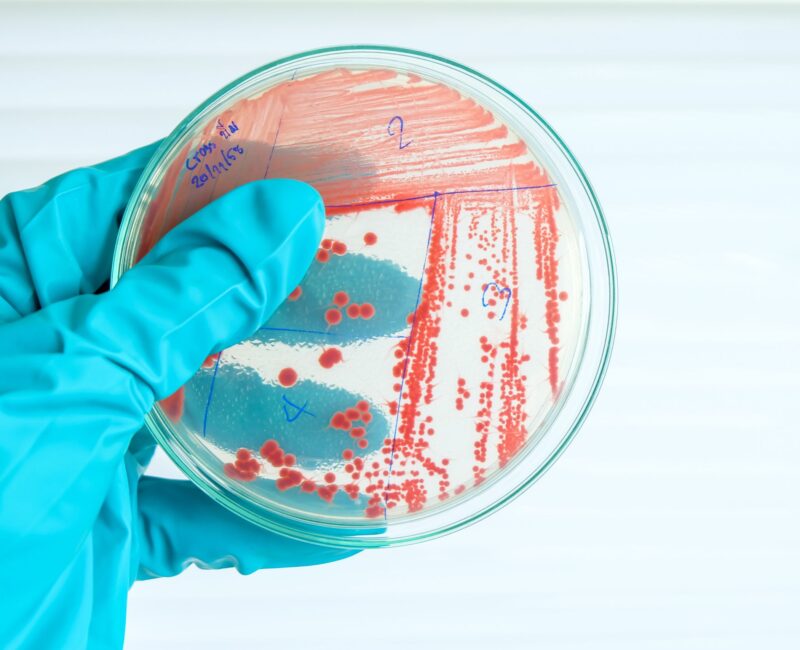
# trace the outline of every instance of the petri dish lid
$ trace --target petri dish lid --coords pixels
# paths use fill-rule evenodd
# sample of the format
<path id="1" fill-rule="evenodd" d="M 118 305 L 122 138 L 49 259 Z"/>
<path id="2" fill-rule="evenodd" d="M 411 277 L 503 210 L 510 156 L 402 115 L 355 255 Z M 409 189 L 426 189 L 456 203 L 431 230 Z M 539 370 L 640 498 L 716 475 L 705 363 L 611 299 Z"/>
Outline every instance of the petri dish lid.
<path id="1" fill-rule="evenodd" d="M 316 50 L 278 60 L 235 81 L 195 109 L 162 144 L 143 173 L 125 213 L 115 252 L 111 282 L 115 282 L 169 229 L 233 187 L 261 178 L 294 178 L 313 184 L 326 203 L 326 230 L 315 260 L 300 285 L 252 338 L 212 356 L 183 388 L 157 405 L 147 417 L 147 428 L 187 476 L 218 502 L 267 529 L 309 542 L 344 547 L 378 547 L 419 541 L 454 531 L 491 513 L 530 486 L 560 455 L 587 415 L 608 364 L 615 322 L 615 276 L 611 246 L 601 211 L 585 173 L 553 129 L 518 97 L 478 72 L 432 54 L 389 47 L 353 46 Z"/>

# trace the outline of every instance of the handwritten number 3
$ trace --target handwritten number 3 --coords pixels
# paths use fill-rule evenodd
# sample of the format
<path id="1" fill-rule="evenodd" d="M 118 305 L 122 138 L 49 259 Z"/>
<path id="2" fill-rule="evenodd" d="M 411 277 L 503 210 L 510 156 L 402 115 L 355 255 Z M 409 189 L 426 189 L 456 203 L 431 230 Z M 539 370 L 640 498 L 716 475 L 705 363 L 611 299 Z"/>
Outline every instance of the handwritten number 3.
<path id="1" fill-rule="evenodd" d="M 511 299 L 512 293 L 511 289 L 507 287 L 500 287 L 496 282 L 489 282 L 486 286 L 483 292 L 482 299 L 482 303 L 483 307 L 487 307 L 490 305 L 487 301 L 487 293 L 490 287 L 494 287 L 499 293 L 501 297 L 505 296 L 505 304 L 499 320 L 502 321 L 505 315 Z"/>
<path id="2" fill-rule="evenodd" d="M 389 136 L 392 137 L 399 134 L 399 149 L 403 149 L 412 143 L 412 139 L 405 142 L 403 140 L 404 121 L 402 117 L 398 115 L 392 117 L 388 124 L 387 131 Z M 395 123 L 399 123 L 399 131 L 395 132 L 392 127 Z"/>

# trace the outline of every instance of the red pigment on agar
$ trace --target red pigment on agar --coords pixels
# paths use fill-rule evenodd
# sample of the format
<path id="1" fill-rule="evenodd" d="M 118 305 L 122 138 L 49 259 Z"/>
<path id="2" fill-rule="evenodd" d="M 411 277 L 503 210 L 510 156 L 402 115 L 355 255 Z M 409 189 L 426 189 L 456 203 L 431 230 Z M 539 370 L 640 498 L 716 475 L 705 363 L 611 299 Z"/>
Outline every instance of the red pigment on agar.
<path id="1" fill-rule="evenodd" d="M 320 498 L 327 502 L 331 502 L 334 496 L 338 489 L 336 485 L 331 485 L 327 486 L 321 486 L 317 488 L 317 492 Z"/>
<path id="2" fill-rule="evenodd" d="M 259 451 L 260 455 L 264 458 L 274 467 L 280 467 L 284 464 L 286 455 L 278 443 L 274 439 L 270 439 L 263 444 Z"/>
<path id="3" fill-rule="evenodd" d="M 359 314 L 361 318 L 366 319 L 370 319 L 374 316 L 375 312 L 374 306 L 369 303 L 364 303 L 360 305 Z"/>
<path id="4" fill-rule="evenodd" d="M 350 426 L 350 421 L 345 414 L 340 412 L 337 412 L 332 415 L 329 426 L 335 429 L 349 430 Z"/>
<path id="5" fill-rule="evenodd" d="M 342 361 L 342 353 L 340 349 L 334 347 L 325 349 L 318 359 L 319 363 L 323 368 L 330 369 L 336 364 Z"/>
<path id="6" fill-rule="evenodd" d="M 316 493 L 321 499 L 331 502 L 340 488 L 336 484 L 336 473 L 327 471 L 322 478 L 323 483 L 318 483 L 298 469 L 293 468 L 297 462 L 295 455 L 284 451 L 276 440 L 268 439 L 262 444 L 259 453 L 269 464 L 278 469 L 278 477 L 275 483 L 278 490 L 285 491 L 296 487 L 307 494 Z M 358 439 L 357 446 L 363 449 L 368 446 L 367 440 L 363 438 L 366 432 L 365 427 L 353 427 L 353 423 L 363 419 L 368 413 L 369 405 L 364 401 L 360 401 L 355 406 L 336 413 L 331 420 L 331 427 L 353 431 Z M 236 451 L 236 460 L 232 463 L 226 463 L 223 467 L 224 472 L 229 478 L 246 482 L 253 481 L 261 471 L 261 464 L 248 449 L 242 448 Z M 363 459 L 356 458 L 352 449 L 343 449 L 342 458 L 351 462 L 345 468 L 353 481 L 357 481 L 364 466 Z M 347 483 L 343 488 L 350 498 L 356 500 L 361 493 L 358 483 Z"/>
<path id="7" fill-rule="evenodd" d="M 183 415 L 184 409 L 185 396 L 183 387 L 181 387 L 171 395 L 168 397 L 159 401 L 159 405 L 170 420 L 177 423 Z"/>
<path id="8" fill-rule="evenodd" d="M 217 354 L 208 355 L 203 362 L 201 367 L 206 369 L 213 368 L 216 364 L 217 359 L 219 355 Z"/>
<path id="9" fill-rule="evenodd" d="M 302 294 L 302 289 L 299 285 L 289 294 L 288 299 L 290 301 L 294 301 L 298 300 L 301 296 Z"/>
<path id="10" fill-rule="evenodd" d="M 241 447 L 236 453 L 236 460 L 232 463 L 226 463 L 223 467 L 224 473 L 230 478 L 247 482 L 255 480 L 261 469 L 261 464 L 252 454 L 250 450 Z"/>
<path id="11" fill-rule="evenodd" d="M 471 395 L 469 391 L 465 388 L 466 382 L 465 378 L 459 378 L 457 382 L 457 396 L 455 401 L 455 405 L 456 409 L 460 411 L 464 409 L 464 400 L 469 399 Z M 443 460 L 442 463 L 445 465 L 449 463 Z"/>
<path id="12" fill-rule="evenodd" d="M 292 368 L 288 367 L 281 370 L 278 375 L 278 380 L 281 385 L 285 387 L 291 387 L 297 382 L 298 376 L 297 372 Z"/>
<path id="13" fill-rule="evenodd" d="M 272 453 L 279 448 L 277 441 L 271 439 L 264 442 L 260 450 L 260 454 L 264 457 L 268 457 Z"/>
<path id="14" fill-rule="evenodd" d="M 304 480 L 303 474 L 298 470 L 288 470 L 284 473 L 282 469 L 282 475 L 275 482 L 276 487 L 280 490 L 284 490 L 301 485 Z"/>

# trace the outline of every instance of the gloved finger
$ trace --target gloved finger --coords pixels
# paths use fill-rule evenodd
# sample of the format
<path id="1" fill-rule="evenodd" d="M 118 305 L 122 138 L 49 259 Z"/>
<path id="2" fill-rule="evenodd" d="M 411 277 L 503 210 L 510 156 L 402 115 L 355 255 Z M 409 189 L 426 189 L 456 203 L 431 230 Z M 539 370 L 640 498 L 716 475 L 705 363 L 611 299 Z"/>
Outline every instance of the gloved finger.
<path id="1" fill-rule="evenodd" d="M 241 573 L 248 574 L 260 569 L 316 565 L 345 558 L 359 552 L 351 549 L 336 549 L 294 540 L 272 533 L 246 521 L 213 501 L 188 481 L 166 479 L 144 476 L 138 487 L 139 510 L 138 536 L 139 556 L 139 579 L 172 576 L 178 574 L 191 564 L 210 569 L 234 568 Z"/>
<path id="2" fill-rule="evenodd" d="M 0 323 L 26 315 L 44 306 L 81 294 L 93 293 L 108 279 L 114 245 L 121 217 L 132 190 L 144 167 L 160 143 L 157 142 L 101 164 L 70 171 L 35 188 L 11 193 L 0 201 Z"/>
<path id="3" fill-rule="evenodd" d="M 324 224 L 324 211 L 319 194 L 303 182 L 272 180 L 246 184 L 216 200 L 172 230 L 112 290 L 101 295 L 86 295 L 59 302 L 21 319 L 0 326 L 0 430 L 14 434 L 0 437 L 0 552 L 20 563 L 36 563 L 44 574 L 64 566 L 92 526 L 114 472 L 155 398 L 170 394 L 196 371 L 208 353 L 234 343 L 253 333 L 300 280 L 317 248 Z M 54 551 L 52 539 L 60 539 Z"/>
<path id="4" fill-rule="evenodd" d="M 324 227 L 324 207 L 318 193 L 311 186 L 293 180 L 266 180 L 244 184 L 219 198 L 170 231 L 136 266 L 126 273 L 112 290 L 100 296 L 84 296 L 56 304 L 19 321 L 4 325 L 0 339 L 0 353 L 45 352 L 62 343 L 65 355 L 102 358 L 126 370 L 159 399 L 171 394 L 193 374 L 209 354 L 246 338 L 263 323 L 301 279 L 313 257 Z"/>

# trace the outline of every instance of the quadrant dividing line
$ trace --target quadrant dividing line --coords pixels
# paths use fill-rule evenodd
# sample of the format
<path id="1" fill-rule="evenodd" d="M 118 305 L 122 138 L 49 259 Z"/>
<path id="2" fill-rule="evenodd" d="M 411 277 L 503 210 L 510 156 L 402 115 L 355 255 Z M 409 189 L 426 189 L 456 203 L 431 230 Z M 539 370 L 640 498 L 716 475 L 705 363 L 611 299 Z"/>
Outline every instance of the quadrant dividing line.
<path id="1" fill-rule="evenodd" d="M 222 354 L 221 350 L 217 355 L 217 359 L 214 368 L 209 390 L 209 393 L 204 412 L 202 432 L 204 438 L 206 437 L 207 425 L 207 420 L 213 396 L 214 389 L 218 371 Z"/>
<path id="2" fill-rule="evenodd" d="M 268 159 L 265 171 L 263 178 L 266 179 L 268 175 L 271 164 L 272 159 L 274 154 L 280 130 L 285 109 L 285 104 L 282 108 L 278 123 L 276 129 L 276 131 Z M 296 69 L 293 73 L 290 81 L 294 81 L 297 72 Z"/>
<path id="3" fill-rule="evenodd" d="M 438 192 L 409 197 L 343 204 L 326 204 L 325 208 L 338 209 L 376 205 L 382 205 L 405 202 L 422 200 L 444 196 L 475 193 L 486 193 L 518 191 L 544 189 L 556 187 L 556 183 L 549 184 L 522 186 L 518 186 L 495 188 L 479 188 Z"/>

